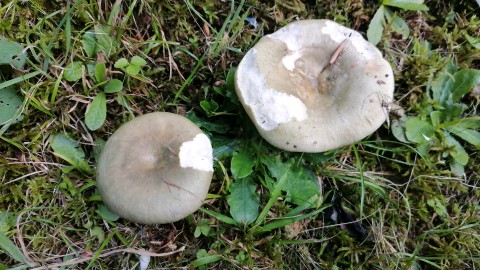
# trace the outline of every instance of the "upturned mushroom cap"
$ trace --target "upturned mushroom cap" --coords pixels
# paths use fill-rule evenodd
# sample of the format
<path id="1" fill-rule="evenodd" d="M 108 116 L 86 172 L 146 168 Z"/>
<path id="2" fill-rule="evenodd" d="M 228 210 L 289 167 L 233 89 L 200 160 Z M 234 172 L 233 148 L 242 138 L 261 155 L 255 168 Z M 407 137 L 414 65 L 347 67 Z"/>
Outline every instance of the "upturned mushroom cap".
<path id="1" fill-rule="evenodd" d="M 392 101 L 394 86 L 393 72 L 390 65 L 382 56 L 379 50 L 369 43 L 357 32 L 329 20 L 305 20 L 291 23 L 275 32 L 265 36 L 246 54 L 239 65 L 235 75 L 236 92 L 243 106 L 263 138 L 273 145 L 283 150 L 299 152 L 321 152 L 347 145 L 364 138 L 379 128 L 386 119 L 385 105 Z"/>
<path id="2" fill-rule="evenodd" d="M 212 147 L 209 139 L 200 129 L 187 119 L 175 114 L 163 112 L 155 112 L 138 117 L 121 126 L 108 140 L 101 153 L 97 168 L 97 187 L 104 202 L 112 211 L 122 217 L 135 222 L 147 224 L 157 224 L 175 222 L 196 211 L 201 205 L 207 194 L 212 177 L 213 171 Z"/>

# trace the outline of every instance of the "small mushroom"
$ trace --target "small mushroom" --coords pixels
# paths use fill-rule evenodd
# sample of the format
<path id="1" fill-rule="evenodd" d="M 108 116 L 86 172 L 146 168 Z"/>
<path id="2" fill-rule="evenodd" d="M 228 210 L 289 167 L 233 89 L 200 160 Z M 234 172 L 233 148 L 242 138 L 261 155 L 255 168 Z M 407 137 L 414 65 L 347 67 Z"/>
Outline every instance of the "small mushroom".
<path id="1" fill-rule="evenodd" d="M 379 50 L 369 43 L 357 32 L 330 20 L 304 20 L 291 23 L 275 32 L 265 36 L 246 54 L 239 65 L 235 75 L 236 92 L 247 113 L 263 138 L 273 145 L 286 151 L 303 152 L 321 152 L 347 145 L 364 138 L 380 127 L 388 117 L 383 108 L 393 99 L 394 80 L 391 66 L 382 56 Z"/>
<path id="2" fill-rule="evenodd" d="M 194 212 L 200 207 L 208 192 L 213 173 L 213 161 L 211 144 L 209 139 L 197 126 L 187 119 L 175 114 L 163 112 L 155 112 L 138 117 L 121 126 L 108 140 L 101 153 L 97 168 L 97 187 L 104 202 L 112 211 L 122 217 L 135 222 L 147 224 L 158 224 L 174 222 L 179 220 Z"/>

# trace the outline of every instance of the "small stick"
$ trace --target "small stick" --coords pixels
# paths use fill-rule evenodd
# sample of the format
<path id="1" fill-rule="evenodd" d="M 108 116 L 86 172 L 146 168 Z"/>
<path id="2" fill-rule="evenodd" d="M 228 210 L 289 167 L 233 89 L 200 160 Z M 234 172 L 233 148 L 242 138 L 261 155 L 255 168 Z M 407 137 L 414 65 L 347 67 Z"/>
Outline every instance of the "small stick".
<path id="1" fill-rule="evenodd" d="M 331 57 L 329 61 L 329 64 L 332 65 L 334 64 L 341 54 L 345 51 L 346 47 L 349 43 L 349 39 L 347 38 L 343 40 L 334 52 Z"/>

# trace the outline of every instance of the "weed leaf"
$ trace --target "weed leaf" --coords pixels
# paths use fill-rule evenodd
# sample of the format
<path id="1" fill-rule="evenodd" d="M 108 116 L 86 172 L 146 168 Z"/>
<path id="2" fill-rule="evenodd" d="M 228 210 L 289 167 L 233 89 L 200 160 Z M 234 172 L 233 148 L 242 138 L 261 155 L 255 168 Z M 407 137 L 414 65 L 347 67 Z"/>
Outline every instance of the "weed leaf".
<path id="1" fill-rule="evenodd" d="M 112 212 L 108 207 L 103 204 L 101 204 L 97 210 L 95 212 L 103 219 L 107 221 L 117 221 L 119 218 L 119 216 Z"/>
<path id="2" fill-rule="evenodd" d="M 114 65 L 115 68 L 119 68 L 121 69 L 127 67 L 129 64 L 128 60 L 125 58 L 121 58 L 117 60 Z"/>
<path id="3" fill-rule="evenodd" d="M 480 70 L 468 69 L 459 71 L 454 75 L 454 79 L 451 91 L 453 102 L 457 101 L 465 94 L 478 84 L 480 83 Z"/>
<path id="4" fill-rule="evenodd" d="M 423 11 L 430 10 L 427 6 L 423 4 L 424 0 L 384 0 L 383 3 L 384 5 L 396 7 L 401 8 L 407 10 L 412 10 L 416 11 L 418 10 Z"/>
<path id="5" fill-rule="evenodd" d="M 465 166 L 468 162 L 469 158 L 468 154 L 460 143 L 452 136 L 447 132 L 444 132 L 446 140 L 446 143 L 452 148 L 449 150 L 449 154 L 455 159 L 455 161 L 461 165 Z"/>
<path id="6" fill-rule="evenodd" d="M 253 172 L 252 168 L 255 164 L 255 159 L 252 154 L 252 152 L 245 149 L 240 150 L 242 151 L 236 152 L 234 153 L 232 158 L 231 165 L 231 172 L 235 179 L 243 178 L 248 176 L 249 175 Z"/>
<path id="7" fill-rule="evenodd" d="M 300 166 L 292 166 L 291 174 L 290 173 L 283 189 L 287 195 L 287 200 L 288 200 L 297 205 L 303 204 L 313 197 L 319 195 L 319 189 L 318 182 L 317 178 L 313 172 Z"/>
<path id="8" fill-rule="evenodd" d="M 15 116 L 22 105 L 22 101 L 21 97 L 17 95 L 15 86 L 10 86 L 0 90 L 0 126 L 12 120 Z M 20 119 L 16 119 L 16 121 Z"/>
<path id="9" fill-rule="evenodd" d="M 85 153 L 80 147 L 77 142 L 63 134 L 54 135 L 52 140 L 51 145 L 55 155 L 61 158 L 80 170 L 93 175 L 93 171 L 90 167 L 85 159 Z"/>
<path id="10" fill-rule="evenodd" d="M 250 224 L 254 222 L 258 215 L 259 201 L 259 197 L 256 191 L 256 186 L 251 178 L 242 178 L 240 179 L 236 179 L 235 182 L 231 185 L 230 190 L 231 194 L 228 196 L 227 201 L 230 207 L 230 213 L 234 220 L 238 223 L 246 225 Z"/>
<path id="11" fill-rule="evenodd" d="M 385 8 L 382 4 L 376 12 L 373 17 L 368 27 L 367 33 L 367 37 L 368 41 L 374 45 L 377 45 L 380 41 L 384 30 L 385 18 Z"/>
<path id="12" fill-rule="evenodd" d="M 200 208 L 199 210 L 221 221 L 227 224 L 232 225 L 237 225 L 236 221 L 233 219 L 227 216 L 204 208 Z"/>
<path id="13" fill-rule="evenodd" d="M 87 32 L 82 36 L 82 40 L 81 40 L 83 48 L 88 57 L 94 57 L 96 52 L 96 44 L 95 35 L 91 32 Z"/>
<path id="14" fill-rule="evenodd" d="M 4 251 L 5 252 L 18 262 L 25 264 L 29 264 L 27 260 L 23 254 L 17 246 L 6 236 L 5 236 L 3 232 L 0 232 L 0 250 Z"/>
<path id="15" fill-rule="evenodd" d="M 406 136 L 409 141 L 421 144 L 430 141 L 434 135 L 434 127 L 428 122 L 419 118 L 420 117 L 412 117 L 405 122 L 406 134 Z"/>
<path id="16" fill-rule="evenodd" d="M 138 56 L 133 56 L 131 59 L 130 63 L 133 65 L 138 66 L 136 67 L 141 67 L 146 65 L 147 63 L 144 59 Z"/>
<path id="17" fill-rule="evenodd" d="M 75 82 L 82 78 L 83 72 L 83 63 L 79 61 L 74 61 L 67 65 L 64 72 L 64 77 L 67 81 L 71 82 Z"/>
<path id="18" fill-rule="evenodd" d="M 409 35 L 410 34 L 410 30 L 407 24 L 403 19 L 399 17 L 389 9 L 385 7 L 385 16 L 391 26 L 392 31 L 398 33 L 402 35 L 402 39 L 406 39 Z"/>
<path id="19" fill-rule="evenodd" d="M 11 65 L 16 68 L 20 69 L 24 66 L 26 59 L 26 54 L 23 52 L 24 48 L 22 45 L 16 42 L 10 41 L 0 36 L 0 65 Z"/>
<path id="20" fill-rule="evenodd" d="M 452 127 L 447 127 L 446 130 L 447 130 L 454 135 L 466 141 L 474 146 L 480 147 L 480 132 L 476 130 L 459 128 L 456 126 L 450 126 Z"/>
<path id="21" fill-rule="evenodd" d="M 105 93 L 101 92 L 97 94 L 97 95 L 93 100 L 89 107 L 88 108 L 85 117 L 85 123 L 90 130 L 96 130 L 102 126 L 106 118 L 106 100 Z"/>
<path id="22" fill-rule="evenodd" d="M 108 81 L 104 87 L 104 92 L 107 93 L 116 93 L 122 90 L 123 88 L 123 82 L 117 79 L 113 79 L 109 81 Z"/>
<path id="23" fill-rule="evenodd" d="M 105 63 L 97 63 L 95 66 L 95 70 L 94 70 L 96 82 L 99 83 L 101 83 L 105 81 L 106 77 L 106 67 Z"/>
<path id="24" fill-rule="evenodd" d="M 140 72 L 141 68 L 139 66 L 133 65 L 129 65 L 128 67 L 127 65 L 125 72 L 126 70 L 126 73 L 132 76 L 138 75 Z"/>
<path id="25" fill-rule="evenodd" d="M 114 41 L 112 37 L 108 28 L 109 27 L 99 26 L 95 28 L 95 35 L 97 43 L 96 46 L 96 53 L 103 52 L 104 52 L 107 58 L 109 58 L 115 46 L 114 45 Z"/>

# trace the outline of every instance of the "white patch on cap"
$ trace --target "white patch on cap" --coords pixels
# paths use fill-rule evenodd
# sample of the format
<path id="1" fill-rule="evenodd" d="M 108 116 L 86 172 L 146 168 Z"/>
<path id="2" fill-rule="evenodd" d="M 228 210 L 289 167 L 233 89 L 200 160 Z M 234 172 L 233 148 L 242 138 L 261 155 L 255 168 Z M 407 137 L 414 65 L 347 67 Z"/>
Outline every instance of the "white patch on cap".
<path id="1" fill-rule="evenodd" d="M 205 134 L 201 133 L 194 136 L 193 140 L 182 143 L 179 153 L 180 166 L 183 168 L 191 168 L 204 171 L 213 171 L 213 152 L 211 144 L 209 138 Z"/>
<path id="2" fill-rule="evenodd" d="M 295 61 L 303 55 L 297 50 L 298 51 L 291 51 L 285 55 L 282 59 L 282 62 L 285 68 L 291 71 L 293 71 L 295 68 Z"/>
<path id="3" fill-rule="evenodd" d="M 272 88 L 265 87 L 266 79 L 260 71 L 255 61 L 256 49 L 251 49 L 245 56 L 241 63 L 248 69 L 248 78 L 242 78 L 242 87 L 240 87 L 245 104 L 251 108 L 256 123 L 263 129 L 268 131 L 274 129 L 280 124 L 289 122 L 294 119 L 301 121 L 307 119 L 307 109 L 304 103 L 298 98 L 292 95 L 280 92 Z"/>
<path id="4" fill-rule="evenodd" d="M 352 45 L 356 49 L 358 53 L 368 59 L 378 58 L 379 53 L 375 47 L 363 38 L 361 34 L 353 30 L 343 26 L 331 21 L 325 21 L 325 27 L 322 28 L 322 33 L 329 35 L 331 39 L 340 44 L 342 42 L 347 38 L 351 41 L 349 45 Z"/>

